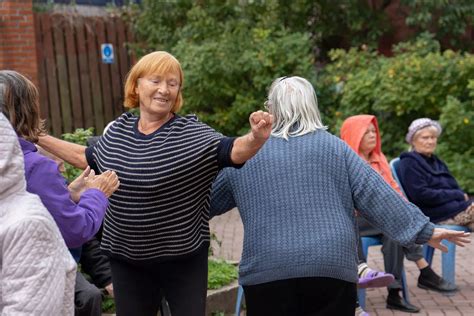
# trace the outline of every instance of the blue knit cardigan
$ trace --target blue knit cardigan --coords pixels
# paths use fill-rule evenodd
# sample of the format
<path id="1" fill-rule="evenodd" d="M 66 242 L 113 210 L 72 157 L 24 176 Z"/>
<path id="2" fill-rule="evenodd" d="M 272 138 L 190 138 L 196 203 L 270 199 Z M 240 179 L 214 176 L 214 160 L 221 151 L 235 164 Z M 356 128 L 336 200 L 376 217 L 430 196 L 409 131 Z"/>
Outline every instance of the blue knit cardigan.
<path id="1" fill-rule="evenodd" d="M 318 131 L 287 140 L 280 138 L 271 137 L 257 154 L 240 169 L 224 168 L 214 183 L 211 198 L 211 216 L 221 214 L 237 206 L 244 224 L 244 241 L 239 273 L 241 285 L 252 285 L 284 279 L 303 277 L 328 277 L 357 283 L 357 229 L 354 209 L 391 238 L 405 245 L 413 243 L 424 243 L 431 237 L 434 226 L 418 208 L 402 199 L 370 166 L 359 157 L 340 139 L 324 131 Z"/>

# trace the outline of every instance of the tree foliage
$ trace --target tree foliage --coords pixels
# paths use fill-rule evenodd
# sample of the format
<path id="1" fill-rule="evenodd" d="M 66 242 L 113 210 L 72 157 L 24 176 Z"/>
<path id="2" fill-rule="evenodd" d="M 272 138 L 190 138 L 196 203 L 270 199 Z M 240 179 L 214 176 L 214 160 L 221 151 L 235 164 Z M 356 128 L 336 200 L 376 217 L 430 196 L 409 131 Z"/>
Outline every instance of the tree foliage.
<path id="1" fill-rule="evenodd" d="M 200 119 L 228 135 L 242 134 L 248 130 L 248 114 L 262 107 L 268 87 L 275 78 L 286 75 L 297 75 L 308 78 L 316 87 L 325 123 L 334 129 L 346 116 L 363 113 L 375 113 L 380 120 L 386 150 L 391 157 L 397 155 L 407 147 L 403 142 L 403 136 L 410 121 L 421 116 L 440 119 L 445 128 L 438 151 L 462 181 L 474 191 L 473 179 L 460 171 L 472 162 L 469 153 L 472 143 L 472 85 L 468 82 L 473 79 L 472 56 L 461 52 L 468 47 L 462 41 L 463 32 L 471 23 L 474 2 L 466 0 L 456 2 L 449 0 L 400 1 L 306 0 L 209 0 L 192 1 L 188 0 L 162 1 L 144 0 L 142 8 L 131 15 L 140 44 L 139 55 L 155 50 L 168 50 L 180 60 L 185 72 L 183 112 L 197 113 Z M 375 49 L 382 34 L 393 31 L 387 17 L 388 9 L 396 5 L 408 24 L 415 29 L 414 40 L 395 46 L 393 58 L 380 56 Z M 454 50 L 445 50 L 447 37 L 449 46 Z M 459 112 L 459 117 L 453 116 L 453 111 Z"/>
<path id="2" fill-rule="evenodd" d="M 405 20 L 407 25 L 415 28 L 418 32 L 430 32 L 439 41 L 445 42 L 450 48 L 468 50 L 474 49 L 474 42 L 465 36 L 468 28 L 473 26 L 474 8 L 474 1 L 470 0 L 402 0 L 401 3 L 407 7 L 409 12 Z"/>
<path id="3" fill-rule="evenodd" d="M 162 10 L 146 10 L 137 23 L 153 24 L 144 35 L 150 50 L 166 49 L 176 56 L 181 62 L 185 75 L 183 91 L 185 98 L 184 112 L 196 113 L 200 119 L 208 123 L 225 134 L 242 134 L 248 130 L 248 116 L 253 111 L 263 108 L 267 88 L 274 79 L 280 76 L 292 74 L 303 76 L 311 80 L 314 76 L 314 62 L 309 39 L 309 34 L 301 32 L 294 32 L 281 25 L 276 8 L 278 3 L 272 1 L 242 5 L 230 2 L 226 5 L 222 5 L 222 1 L 208 1 L 205 6 L 197 3 L 187 7 L 184 24 L 173 31 L 172 40 L 169 34 L 161 34 L 162 30 L 159 24 L 153 22 L 165 19 Z M 172 17 L 183 16 L 177 12 L 182 10 L 185 5 L 179 1 L 166 4 L 166 14 Z M 149 1 L 150 6 L 160 5 L 155 2 Z"/>

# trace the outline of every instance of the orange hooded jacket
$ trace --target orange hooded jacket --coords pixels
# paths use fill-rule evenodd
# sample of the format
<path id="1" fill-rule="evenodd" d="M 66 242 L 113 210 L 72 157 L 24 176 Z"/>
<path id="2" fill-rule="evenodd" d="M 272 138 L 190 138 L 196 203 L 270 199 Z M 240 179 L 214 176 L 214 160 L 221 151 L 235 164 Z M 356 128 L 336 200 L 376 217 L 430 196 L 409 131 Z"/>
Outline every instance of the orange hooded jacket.
<path id="1" fill-rule="evenodd" d="M 393 177 L 387 160 L 381 150 L 381 140 L 377 120 L 375 116 L 371 115 L 356 115 L 348 118 L 344 121 L 341 130 L 341 139 L 345 141 L 361 158 L 365 160 L 359 149 L 360 144 L 364 135 L 371 123 L 375 126 L 376 134 L 376 145 L 370 156 L 368 163 L 381 175 L 390 186 L 402 196 L 403 195 L 397 183 Z"/>

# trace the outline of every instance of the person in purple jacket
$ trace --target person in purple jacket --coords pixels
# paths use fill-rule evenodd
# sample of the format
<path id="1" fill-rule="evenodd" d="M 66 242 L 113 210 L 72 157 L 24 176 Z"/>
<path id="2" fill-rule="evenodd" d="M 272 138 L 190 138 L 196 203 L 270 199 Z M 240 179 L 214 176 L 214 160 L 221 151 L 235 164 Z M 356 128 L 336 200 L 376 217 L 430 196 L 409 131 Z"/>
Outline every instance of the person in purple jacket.
<path id="1" fill-rule="evenodd" d="M 65 178 L 60 173 L 61 166 L 51 159 L 39 153 L 35 145 L 39 136 L 44 132 L 43 123 L 39 116 L 39 106 L 38 91 L 32 82 L 16 71 L 0 71 L 0 91 L 3 101 L 0 105 L 0 109 L 9 120 L 16 132 L 24 157 L 26 183 L 28 192 L 37 194 L 55 221 L 63 238 L 71 253 L 78 260 L 74 255 L 81 247 L 85 243 L 94 237 L 102 223 L 108 203 L 108 198 L 119 186 L 118 176 L 112 171 L 107 171 L 97 176 L 88 168 L 74 181 L 67 187 Z M 91 287 L 78 270 L 75 283 L 75 315 L 101 316 L 101 294 L 99 290 Z"/>
<path id="2" fill-rule="evenodd" d="M 406 137 L 406 141 L 411 145 L 412 151 L 404 153 L 400 156 L 399 173 L 400 180 L 409 200 L 419 207 L 432 222 L 439 224 L 454 224 L 464 226 L 468 226 L 472 231 L 474 228 L 474 204 L 467 194 L 462 190 L 444 162 L 434 154 L 437 144 L 437 140 L 442 131 L 440 124 L 436 121 L 426 118 L 420 118 L 412 122 L 409 127 Z"/>
<path id="3" fill-rule="evenodd" d="M 35 146 L 39 136 L 44 132 L 43 123 L 39 115 L 39 97 L 37 89 L 32 82 L 18 72 L 3 69 L 0 73 L 0 87 L 3 91 L 4 101 L 0 109 L 9 120 L 19 137 L 20 145 L 24 155 L 25 167 L 25 175 L 27 182 L 27 191 L 38 195 L 56 222 L 68 248 L 79 247 L 93 237 L 100 227 L 108 204 L 107 198 L 118 188 L 119 184 L 118 178 L 112 170 L 97 176 L 88 168 L 68 187 L 63 176 L 59 172 L 57 164 L 52 160 L 40 154 Z"/>

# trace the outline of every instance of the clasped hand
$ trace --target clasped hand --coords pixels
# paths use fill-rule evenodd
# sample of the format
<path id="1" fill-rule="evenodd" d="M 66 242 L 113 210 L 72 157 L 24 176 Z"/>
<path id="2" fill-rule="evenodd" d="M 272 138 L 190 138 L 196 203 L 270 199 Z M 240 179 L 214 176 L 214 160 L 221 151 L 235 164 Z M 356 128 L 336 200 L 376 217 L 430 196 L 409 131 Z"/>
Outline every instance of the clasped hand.
<path id="1" fill-rule="evenodd" d="M 97 189 L 101 191 L 108 197 L 117 190 L 120 184 L 118 177 L 114 171 L 108 170 L 100 175 L 95 175 L 95 172 L 88 166 L 68 187 L 71 195 L 72 200 L 77 203 L 79 200 L 83 192 L 88 189 L 93 188 Z"/>

